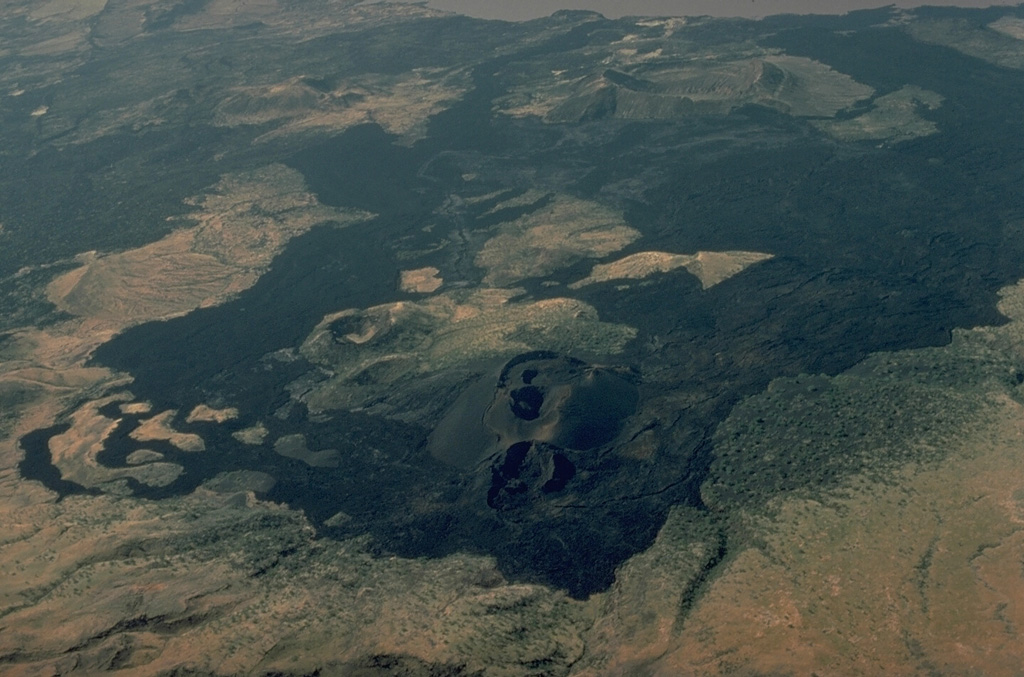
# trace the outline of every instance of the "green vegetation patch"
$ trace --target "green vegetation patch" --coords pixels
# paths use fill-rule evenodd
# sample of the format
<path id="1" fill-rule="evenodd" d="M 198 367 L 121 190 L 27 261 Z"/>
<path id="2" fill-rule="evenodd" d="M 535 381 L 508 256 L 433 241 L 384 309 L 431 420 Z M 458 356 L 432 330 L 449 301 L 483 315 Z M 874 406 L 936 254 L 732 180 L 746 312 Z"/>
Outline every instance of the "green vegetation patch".
<path id="1" fill-rule="evenodd" d="M 836 377 L 802 375 L 773 381 L 766 391 L 739 404 L 715 434 L 715 457 L 701 495 L 714 509 L 762 505 L 781 493 L 800 492 L 816 495 L 856 473 L 885 484 L 906 464 L 929 464 L 945 457 L 955 440 L 968 438 L 990 422 L 991 399 L 1005 396 L 1020 400 L 1024 369 L 1024 358 L 1014 349 L 1008 332 L 1016 331 L 1015 323 L 1006 328 L 957 331 L 950 347 L 877 354 Z"/>

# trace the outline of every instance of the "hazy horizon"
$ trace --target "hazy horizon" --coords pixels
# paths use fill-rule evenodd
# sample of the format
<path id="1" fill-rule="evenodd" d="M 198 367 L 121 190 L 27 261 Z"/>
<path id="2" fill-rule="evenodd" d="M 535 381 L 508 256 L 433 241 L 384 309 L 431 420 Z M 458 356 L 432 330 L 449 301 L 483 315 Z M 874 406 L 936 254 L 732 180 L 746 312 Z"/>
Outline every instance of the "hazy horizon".
<path id="1" fill-rule="evenodd" d="M 1023 4 L 1015 1 L 967 0 L 934 0 L 930 2 L 867 0 L 824 1 L 820 0 L 560 0 L 517 0 L 513 3 L 506 0 L 430 0 L 428 5 L 436 9 L 456 12 L 480 18 L 520 21 L 543 17 L 562 9 L 585 9 L 599 12 L 609 18 L 643 15 L 658 16 L 708 16 L 759 18 L 775 14 L 842 14 L 852 11 L 890 6 L 909 8 L 925 5 L 970 7 L 1013 6 Z"/>

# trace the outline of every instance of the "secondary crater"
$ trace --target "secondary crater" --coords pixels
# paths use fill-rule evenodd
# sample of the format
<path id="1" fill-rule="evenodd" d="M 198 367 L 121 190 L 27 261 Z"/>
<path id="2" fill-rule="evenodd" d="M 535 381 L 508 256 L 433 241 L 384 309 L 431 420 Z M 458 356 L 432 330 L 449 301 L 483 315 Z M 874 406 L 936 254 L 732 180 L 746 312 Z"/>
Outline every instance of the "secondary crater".
<path id="1" fill-rule="evenodd" d="M 612 442 L 618 435 L 626 418 L 635 412 L 639 398 L 635 375 L 628 371 L 612 367 L 592 365 L 577 359 L 548 352 L 530 352 L 511 360 L 502 371 L 493 402 L 484 414 L 483 423 L 497 435 L 502 447 L 528 441 L 544 442 L 560 447 L 579 451 L 592 449 Z"/>
<path id="2" fill-rule="evenodd" d="M 441 420 L 428 441 L 428 449 L 435 458 L 468 471 L 509 452 L 520 443 L 542 443 L 555 448 L 574 451 L 587 451 L 612 443 L 618 436 L 626 419 L 636 411 L 639 400 L 636 373 L 622 368 L 590 364 L 575 358 L 548 351 L 533 351 L 515 357 L 502 367 L 495 384 L 493 373 L 466 389 Z"/>

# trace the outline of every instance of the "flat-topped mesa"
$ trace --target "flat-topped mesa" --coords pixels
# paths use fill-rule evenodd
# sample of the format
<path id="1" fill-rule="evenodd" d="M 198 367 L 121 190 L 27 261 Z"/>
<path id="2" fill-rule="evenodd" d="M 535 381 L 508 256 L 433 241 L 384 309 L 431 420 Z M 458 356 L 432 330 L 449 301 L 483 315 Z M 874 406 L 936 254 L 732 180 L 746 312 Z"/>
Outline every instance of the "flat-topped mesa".
<path id="1" fill-rule="evenodd" d="M 443 278 L 439 277 L 440 271 L 434 267 L 426 267 L 417 269 L 400 271 L 399 290 L 408 293 L 432 293 L 442 286 L 443 282 Z"/>
<path id="2" fill-rule="evenodd" d="M 812 124 L 837 139 L 848 141 L 878 140 L 895 143 L 938 133 L 939 129 L 936 123 L 922 116 L 921 112 L 935 110 L 943 104 L 944 97 L 935 92 L 913 85 L 906 85 L 900 89 L 875 99 L 870 109 L 851 119 L 837 119 L 815 120 Z"/>
<path id="3" fill-rule="evenodd" d="M 205 404 L 199 404 L 193 408 L 186 418 L 186 423 L 201 422 L 206 422 L 221 423 L 238 418 L 239 414 L 239 410 L 234 407 L 229 407 L 217 409 Z"/>
<path id="4" fill-rule="evenodd" d="M 578 289 L 588 285 L 615 280 L 639 280 L 658 273 L 666 273 L 683 268 L 700 280 L 703 288 L 708 289 L 734 276 L 753 264 L 770 259 L 774 255 L 757 252 L 734 251 L 718 252 L 701 251 L 695 254 L 675 254 L 652 251 L 633 254 L 609 263 L 595 265 L 588 277 L 568 285 L 573 289 Z"/>
<path id="5" fill-rule="evenodd" d="M 476 256 L 475 264 L 487 271 L 483 281 L 487 285 L 505 287 L 527 278 L 544 277 L 582 260 L 599 259 L 622 249 L 641 237 L 639 231 L 627 225 L 621 213 L 594 201 L 583 200 L 567 195 L 555 194 L 546 204 L 514 220 L 500 225 L 498 233 L 489 239 Z M 543 194 L 536 194 L 533 199 L 542 198 Z"/>
<path id="6" fill-rule="evenodd" d="M 182 451 L 189 452 L 196 452 L 205 451 L 206 447 L 202 438 L 196 434 L 179 432 L 173 428 L 171 422 L 177 414 L 177 410 L 168 410 L 142 421 L 128 436 L 132 439 L 140 442 L 155 441 L 165 441 Z"/>

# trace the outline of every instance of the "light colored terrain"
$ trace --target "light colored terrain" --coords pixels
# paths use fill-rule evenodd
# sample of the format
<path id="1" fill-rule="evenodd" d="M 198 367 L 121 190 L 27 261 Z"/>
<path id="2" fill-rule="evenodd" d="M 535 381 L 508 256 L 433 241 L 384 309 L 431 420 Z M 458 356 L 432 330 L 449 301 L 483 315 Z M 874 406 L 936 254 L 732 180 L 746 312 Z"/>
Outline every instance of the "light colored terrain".
<path id="1" fill-rule="evenodd" d="M 193 433 L 185 433 L 175 430 L 172 425 L 172 420 L 177 414 L 177 410 L 167 410 L 144 420 L 129 435 L 132 439 L 142 442 L 158 440 L 166 441 L 183 452 L 196 452 L 205 451 L 205 444 L 201 437 Z"/>
<path id="2" fill-rule="evenodd" d="M 269 432 L 263 424 L 258 424 L 235 432 L 231 435 L 239 441 L 245 444 L 256 446 L 262 444 Z"/>
<path id="3" fill-rule="evenodd" d="M 951 347 L 877 355 L 834 379 L 817 382 L 802 395 L 778 397 L 770 391 L 749 401 L 751 412 L 737 411 L 719 432 L 725 455 L 732 449 L 746 457 L 785 452 L 784 440 L 828 449 L 830 454 L 865 455 L 865 470 L 812 499 L 806 490 L 780 494 L 768 511 L 743 510 L 746 527 L 760 545 L 745 547 L 715 577 L 682 625 L 677 643 L 651 666 L 652 674 L 754 674 L 823 672 L 848 675 L 984 674 L 1017 675 L 1024 655 L 1018 632 L 1024 619 L 1024 580 L 1019 571 L 1024 552 L 1024 471 L 1019 452 L 1024 433 L 1021 389 L 1014 376 L 1024 354 L 1024 284 L 1006 290 L 999 308 L 1013 320 L 1008 325 L 956 333 Z M 713 509 L 730 510 L 713 484 L 704 490 Z M 870 443 L 862 444 L 854 432 L 862 425 L 874 426 Z M 764 419 L 773 407 L 778 420 Z M 781 382 L 775 393 L 790 388 Z"/>
<path id="4" fill-rule="evenodd" d="M 1006 16 L 988 25 L 988 28 L 1004 34 L 1016 39 L 1024 41 L 1024 19 L 1010 16 Z"/>
<path id="5" fill-rule="evenodd" d="M 489 559 L 461 555 L 435 560 L 375 559 L 357 542 L 314 541 L 300 514 L 241 493 L 197 492 L 159 503 L 107 496 L 69 498 L 58 504 L 35 484 L 0 474 L 0 512 L 8 526 L 0 557 L 14 564 L 0 582 L 1 646 L 9 674 L 35 674 L 44 669 L 91 669 L 114 664 L 144 675 L 181 667 L 223 674 L 272 670 L 305 671 L 400 649 L 424 660 L 464 664 L 487 675 L 526 675 L 529 660 L 546 660 L 553 674 L 655 674 L 676 675 L 804 673 L 917 675 L 928 668 L 946 674 L 1015 675 L 1023 659 L 1016 629 L 1024 620 L 1020 562 L 1024 554 L 1024 464 L 1018 463 L 1024 415 L 1015 380 L 1001 366 L 1024 356 L 1024 284 L 1007 290 L 1001 307 L 1012 319 L 1006 326 L 959 332 L 953 346 L 879 356 L 834 381 L 866 401 L 885 394 L 901 408 L 928 394 L 928 408 L 968 413 L 928 463 L 903 463 L 883 481 L 869 475 L 854 475 L 815 498 L 785 493 L 766 511 L 749 511 L 744 518 L 748 535 L 693 598 L 691 589 L 720 542 L 701 514 L 676 508 L 652 548 L 623 564 L 612 589 L 579 603 L 538 586 L 505 584 Z M 780 421 L 811 421 L 804 434 L 826 445 L 840 418 L 857 414 L 856 408 L 815 409 L 791 398 L 777 400 Z M 923 428 L 890 428 L 890 445 L 895 451 L 931 438 Z M 721 434 L 742 431 L 749 422 L 741 409 Z M 789 435 L 788 425 L 757 436 Z"/>
<path id="6" fill-rule="evenodd" d="M 235 419 L 239 416 L 239 412 L 237 408 L 232 407 L 217 409 L 205 404 L 200 404 L 193 408 L 186 418 L 186 422 L 189 423 L 200 421 L 221 423 Z"/>
<path id="7" fill-rule="evenodd" d="M 425 267 L 420 269 L 400 271 L 399 290 L 412 293 L 431 293 L 437 290 L 443 284 L 443 280 L 439 275 L 440 271 L 434 267 Z"/>
<path id="8" fill-rule="evenodd" d="M 132 402 L 130 403 L 124 403 L 118 406 L 122 414 L 147 414 L 151 412 L 153 406 L 148 402 Z"/>
<path id="9" fill-rule="evenodd" d="M 700 252 L 692 255 L 650 251 L 640 252 L 606 264 L 596 264 L 587 277 L 569 285 L 573 289 L 596 283 L 617 280 L 629 280 L 642 279 L 658 273 L 664 273 L 683 268 L 698 278 L 704 289 L 708 289 L 741 272 L 751 265 L 772 258 L 771 254 L 738 251 L 720 252 Z"/>
<path id="10" fill-rule="evenodd" d="M 127 477 L 151 486 L 165 486 L 175 480 L 183 471 L 183 467 L 177 464 L 163 462 L 153 457 L 150 462 L 141 464 L 133 463 L 123 468 L 111 468 L 98 463 L 97 456 L 104 448 L 107 439 L 117 427 L 118 421 L 103 416 L 98 410 L 107 404 L 118 401 L 117 395 L 87 402 L 70 416 L 71 427 L 64 433 L 56 435 L 49 440 L 49 450 L 53 465 L 60 470 L 62 478 L 89 488 L 97 488 Z M 202 444 L 202 440 L 195 439 L 197 443 Z"/>
<path id="11" fill-rule="evenodd" d="M 51 439 L 51 455 L 65 478 L 89 487 L 103 486 L 113 491 L 116 481 L 127 476 L 154 486 L 166 485 L 181 473 L 181 466 L 162 462 L 137 463 L 121 468 L 106 468 L 95 459 L 118 422 L 98 413 L 103 404 L 120 402 L 123 414 L 149 415 L 151 405 L 138 401 L 126 390 L 131 377 L 84 365 L 94 349 L 120 331 L 142 322 L 180 315 L 201 306 L 220 303 L 253 283 L 289 239 L 320 223 L 344 224 L 366 216 L 360 213 L 344 213 L 320 206 L 305 189 L 296 172 L 275 164 L 266 169 L 223 178 L 209 193 L 196 199 L 195 225 L 175 232 L 155 244 L 111 255 L 90 254 L 79 258 L 87 263 L 55 279 L 46 290 L 52 302 L 74 317 L 43 329 L 29 327 L 10 334 L 0 366 L 0 392 L 16 394 L 23 407 L 8 425 L 0 452 L 2 466 L 13 470 L 22 454 L 15 441 L 32 430 L 48 427 L 63 413 L 73 425 L 69 431 Z M 131 433 L 137 441 L 166 440 L 186 451 L 198 451 L 206 445 L 197 435 L 175 431 L 169 424 L 174 411 L 148 417 Z"/>
<path id="12" fill-rule="evenodd" d="M 712 513 L 674 507 L 652 547 L 623 563 L 610 590 L 579 602 L 545 586 L 507 583 L 489 557 L 463 554 L 421 560 L 373 556 L 366 539 L 318 540 L 303 513 L 255 497 L 273 487 L 274 477 L 253 470 L 219 474 L 190 494 L 153 502 L 124 495 L 126 478 L 163 487 L 182 471 L 155 452 L 135 451 L 126 468 L 103 467 L 96 458 L 119 421 L 99 412 L 106 404 L 143 419 L 133 436 L 197 451 L 206 441 L 173 428 L 174 411 L 157 412 L 131 394 L 131 376 L 85 365 L 96 347 L 130 326 L 221 303 L 254 283 L 290 239 L 323 223 L 345 224 L 368 216 L 320 206 L 291 169 L 276 165 L 226 177 L 194 201 L 194 217 L 160 241 L 131 251 L 83 254 L 79 266 L 50 284 L 48 297 L 71 318 L 15 331 L 0 342 L 0 610 L 0 664 L 5 675 L 122 674 L 355 674 L 373 656 L 397 654 L 486 677 L 540 675 L 880 675 L 1019 675 L 1024 664 L 1024 576 L 1024 387 L 1024 284 L 1004 290 L 1001 307 L 1008 324 L 956 333 L 949 347 L 876 355 L 839 376 L 783 379 L 739 405 L 717 434 L 712 476 L 702 490 Z M 303 355 L 329 372 L 329 379 L 300 394 L 312 409 L 386 402 L 396 385 L 467 371 L 533 348 L 613 355 L 637 334 L 633 328 L 600 320 L 594 308 L 570 296 L 537 301 L 508 286 L 613 255 L 640 237 L 612 208 L 557 194 L 548 207 L 497 227 L 475 257 L 491 287 L 454 289 L 418 300 L 342 310 L 325 317 L 302 347 Z M 665 69 L 648 80 L 667 93 L 636 92 L 618 85 L 617 115 L 632 119 L 674 115 L 684 97 L 722 111 L 751 100 L 801 115 L 829 117 L 872 93 L 851 78 L 804 59 L 761 53 Z M 308 91 L 241 83 L 221 113 L 255 117 L 292 131 L 339 129 L 367 118 L 414 139 L 420 121 L 461 90 L 463 73 L 427 71 L 379 84 L 352 83 L 310 103 L 315 115 L 288 112 Z M 142 38 L 149 0 L 8 2 L 2 5 L 5 21 L 24 21 L 33 31 L 0 46 L 0 53 L 31 56 L 0 75 L 4 96 L 18 97 L 22 79 L 42 86 L 87 60 L 88 51 Z M 197 31 L 256 23 L 311 38 L 381 13 L 349 2 L 325 2 L 320 11 L 275 0 L 214 0 L 175 22 L 172 30 Z M 578 283 L 639 278 L 684 267 L 709 287 L 768 255 L 753 252 L 645 253 L 600 265 Z M 908 88 L 880 98 L 862 116 L 828 127 L 837 137 L 892 140 L 933 131 L 918 109 L 941 105 L 929 91 Z M 1018 68 L 1020 25 L 1005 20 L 982 29 L 956 24 L 925 24 L 919 37 Z M 21 436 L 62 420 L 71 425 L 48 446 L 61 475 L 105 494 L 57 496 L 19 474 Z M 558 105 L 609 86 L 602 73 L 565 71 L 501 104 L 509 114 L 548 116 Z M 821 487 L 785 489 L 785 463 L 815 452 L 864 469 Z M 670 56 L 639 35 L 616 46 L 606 66 L 646 78 L 645 65 Z M 144 119 L 156 123 L 163 100 L 134 109 L 98 112 L 68 142 Z M 277 452 L 312 464 L 340 462 L 335 454 L 287 437 L 274 441 Z M 71 115 L 59 100 L 36 108 L 32 124 Z M 225 422 L 234 412 L 210 407 L 194 409 L 189 421 Z M 260 446 L 271 433 L 257 423 L 234 436 Z M 683 24 L 637 23 L 665 39 Z M 387 11 L 426 17 L 431 11 L 415 5 Z M 754 499 L 767 486 L 778 496 L 766 506 Z M 330 324 L 349 321 L 337 337 Z"/>
<path id="13" fill-rule="evenodd" d="M 280 136 L 308 132 L 339 132 L 359 124 L 376 123 L 392 134 L 403 136 L 409 141 L 422 137 L 427 119 L 462 97 L 469 86 L 467 73 L 463 71 L 417 69 L 398 76 L 374 74 L 343 84 L 331 92 L 321 92 L 298 79 L 267 86 L 242 87 L 227 93 L 216 109 L 215 123 L 222 126 L 276 124 L 276 129 L 258 138 L 264 142 Z"/>
<path id="14" fill-rule="evenodd" d="M 137 449 L 126 456 L 126 463 L 130 465 L 139 465 L 161 460 L 164 458 L 164 454 L 148 449 Z"/>
<path id="15" fill-rule="evenodd" d="M 112 329 L 177 316 L 199 307 L 218 304 L 251 286 L 290 239 L 326 222 L 343 225 L 368 217 L 363 213 L 342 211 L 321 206 L 306 189 L 298 172 L 278 164 L 243 174 L 226 176 L 207 194 L 195 202 L 196 211 L 188 218 L 197 225 L 177 230 L 157 242 L 137 249 L 106 255 L 90 253 L 81 257 L 82 266 L 55 279 L 48 288 L 48 298 L 61 310 L 79 316 L 107 322 Z"/>
<path id="16" fill-rule="evenodd" d="M 935 123 L 922 117 L 918 109 L 934 110 L 942 104 L 943 96 L 910 84 L 901 89 L 877 98 L 869 111 L 848 120 L 824 120 L 814 121 L 815 126 L 836 138 L 849 141 L 870 140 L 885 140 L 893 143 L 938 133 L 938 128 Z"/>
<path id="17" fill-rule="evenodd" d="M 292 40 L 309 40 L 330 34 L 440 15 L 437 11 L 415 4 L 360 5 L 361 0 L 323 0 L 314 9 L 279 0 L 213 0 L 183 9 L 181 5 L 147 0 L 47 0 L 5 0 L 0 18 L 0 33 L 5 34 L 0 56 L 18 56 L 17 66 L 0 69 L 0 100 L 62 81 L 64 75 L 88 62 L 99 51 L 148 43 L 151 47 L 126 63 L 106 62 L 110 87 L 82 101 L 64 99 L 36 109 L 32 124 L 23 125 L 28 134 L 40 128 L 55 146 L 74 146 L 131 129 L 158 129 L 197 108 L 176 95 L 186 90 L 202 100 L 200 107 L 213 109 L 214 124 L 272 123 L 262 140 L 298 133 L 339 131 L 360 123 L 375 122 L 410 141 L 420 137 L 426 118 L 462 95 L 467 74 L 453 69 L 418 69 L 397 75 L 373 74 L 337 83 L 337 88 L 323 93 L 309 88 L 296 76 L 269 83 L 260 72 L 239 68 L 228 76 L 229 87 L 192 88 L 205 56 L 201 49 L 192 60 L 181 60 L 158 47 L 152 48 L 152 23 L 166 14 L 179 14 L 163 31 L 189 33 L 261 25 L 265 39 L 277 36 Z"/>
<path id="18" fill-rule="evenodd" d="M 418 302 L 399 302 L 363 309 L 348 309 L 325 317 L 302 345 L 301 352 L 306 359 L 329 370 L 331 377 L 300 396 L 312 410 L 361 407 L 375 400 L 385 400 L 398 384 L 410 385 L 419 380 L 451 371 L 462 372 L 530 350 L 553 350 L 566 353 L 607 354 L 618 352 L 636 334 L 633 328 L 601 321 L 593 307 L 572 298 L 557 298 L 538 301 L 514 300 L 522 292 L 505 288 L 449 291 Z M 331 327 L 343 321 L 350 331 L 337 337 Z"/>
<path id="19" fill-rule="evenodd" d="M 554 674 L 731 674 L 823 670 L 844 674 L 918 674 L 925 664 L 949 673 L 1013 674 L 1022 659 L 1014 631 L 1020 618 L 1024 466 L 1017 462 L 1024 414 L 1016 400 L 1016 382 L 1003 366 L 1024 355 L 1024 286 L 1006 290 L 1001 308 L 1013 321 L 1004 327 L 958 333 L 953 346 L 877 357 L 831 381 L 861 399 L 917 408 L 922 415 L 892 429 L 892 447 L 941 444 L 929 464 L 889 462 L 887 483 L 872 475 L 856 475 L 817 498 L 782 494 L 767 514 L 753 510 L 742 517 L 746 533 L 711 579 L 699 583 L 722 538 L 696 513 L 675 509 L 653 548 L 624 563 L 611 590 L 579 603 L 542 587 L 505 584 L 489 559 L 460 555 L 438 560 L 374 559 L 359 542 L 316 542 L 300 514 L 255 499 L 245 492 L 267 490 L 268 477 L 225 474 L 188 496 L 154 503 L 109 495 L 71 497 L 58 504 L 37 485 L 19 480 L 12 466 L 21 455 L 11 443 L 20 433 L 45 425 L 67 397 L 112 377 L 101 370 L 22 368 L 3 382 L 25 384 L 35 396 L 11 424 L 1 448 L 8 470 L 0 475 L 0 511 L 10 530 L 0 546 L 0 558 L 14 565 L 0 586 L 1 652 L 12 674 L 116 665 L 144 675 L 182 667 L 224 674 L 278 670 L 306 671 L 400 649 L 424 660 L 464 664 L 487 675 L 529 674 L 523 663 L 546 661 Z M 349 312 L 366 319 L 345 337 L 358 355 L 377 360 L 372 348 L 409 316 L 414 353 L 444 360 L 443 345 L 474 345 L 496 334 L 488 330 L 544 310 L 499 289 L 443 293 L 420 302 Z M 113 423 L 95 410 L 107 402 L 132 402 L 128 393 L 89 401 L 73 417 L 73 430 L 54 444 L 56 461 L 73 478 L 107 484 L 117 477 L 88 477 L 98 442 Z M 848 444 L 829 436 L 845 418 L 867 410 L 859 401 L 820 411 L 784 396 L 777 400 L 780 446 L 800 420 L 811 422 L 807 445 Z M 586 318 L 585 305 L 564 299 L 538 325 L 559 327 L 559 317 Z M 933 434 L 920 427 L 935 411 L 971 417 L 950 419 L 958 434 Z M 463 343 L 436 340 L 435 332 L 465 323 Z M 722 429 L 741 431 L 736 447 L 746 449 L 744 408 Z M 40 359 L 59 344 L 22 340 L 36 348 L 20 358 Z M 706 500 L 722 512 L 741 508 L 716 502 L 713 485 Z M 902 365 L 907 374 L 887 375 L 888 363 Z M 897 458 L 885 447 L 861 452 Z M 771 440 L 773 433 L 759 430 L 757 440 Z"/>
<path id="20" fill-rule="evenodd" d="M 916 20 L 906 23 L 905 30 L 915 39 L 923 42 L 950 47 L 970 56 L 982 59 L 999 66 L 1016 69 L 1024 69 L 1024 40 L 1021 19 L 1008 16 L 985 27 L 979 27 L 965 20 L 959 19 L 936 19 Z"/>
<path id="21" fill-rule="evenodd" d="M 537 661 L 565 667 L 583 653 L 581 605 L 538 586 L 505 585 L 489 559 L 460 555 L 438 560 L 381 559 L 370 556 L 359 541 L 340 543 L 317 541 L 299 513 L 255 500 L 247 493 L 198 490 L 192 495 L 159 503 L 112 497 L 70 498 L 56 505 L 39 489 L 3 481 L 3 518 L 8 527 L 0 552 L 12 566 L 0 583 L 0 655 L 5 657 L 5 675 L 29 675 L 76 670 L 88 674 L 115 667 L 139 675 L 154 675 L 177 669 L 228 675 L 272 671 L 308 672 L 320 667 L 340 669 L 345 663 L 399 650 L 433 661 L 463 662 L 494 675 L 522 673 L 507 667 Z"/>
<path id="22" fill-rule="evenodd" d="M 620 214 L 599 204 L 564 195 L 553 195 L 549 204 L 499 227 L 499 233 L 488 240 L 476 257 L 475 264 L 487 271 L 483 281 L 487 285 L 500 287 L 510 285 L 529 277 L 543 277 L 581 260 L 601 258 L 626 246 L 640 237 L 640 233 L 625 224 Z M 543 198 L 543 193 L 529 193 L 518 201 Z M 498 208 L 508 208 L 518 203 L 500 204 Z"/>
<path id="23" fill-rule="evenodd" d="M 742 43 L 722 48 L 719 52 L 700 53 L 671 38 L 672 29 L 657 30 L 660 26 L 638 23 L 644 30 L 612 44 L 603 59 L 590 54 L 590 67 L 599 62 L 600 70 L 552 68 L 544 74 L 538 65 L 527 69 L 529 82 L 500 100 L 499 110 L 511 116 L 537 116 L 549 122 L 573 122 L 598 117 L 612 117 L 631 120 L 670 119 L 696 114 L 721 114 L 747 104 L 760 104 L 800 117 L 829 117 L 872 95 L 875 90 L 823 64 L 806 58 L 780 54 Z"/>
<path id="24" fill-rule="evenodd" d="M 1019 571 L 1024 548 L 1024 505 L 1021 501 L 1024 477 L 1017 448 L 1022 437 L 1020 404 L 992 402 L 990 413 L 1007 415 L 1007 422 L 985 431 L 984 436 L 949 448 L 954 457 L 932 469 L 906 468 L 888 486 L 855 480 L 824 502 L 794 498 L 781 501 L 770 520 L 751 517 L 767 545 L 742 551 L 715 580 L 682 626 L 679 644 L 658 661 L 654 674 L 762 674 L 780 670 L 797 674 L 820 670 L 849 675 L 917 675 L 929 669 L 940 674 L 1017 675 L 1024 657 L 1017 629 L 1024 620 L 1024 582 Z"/>

